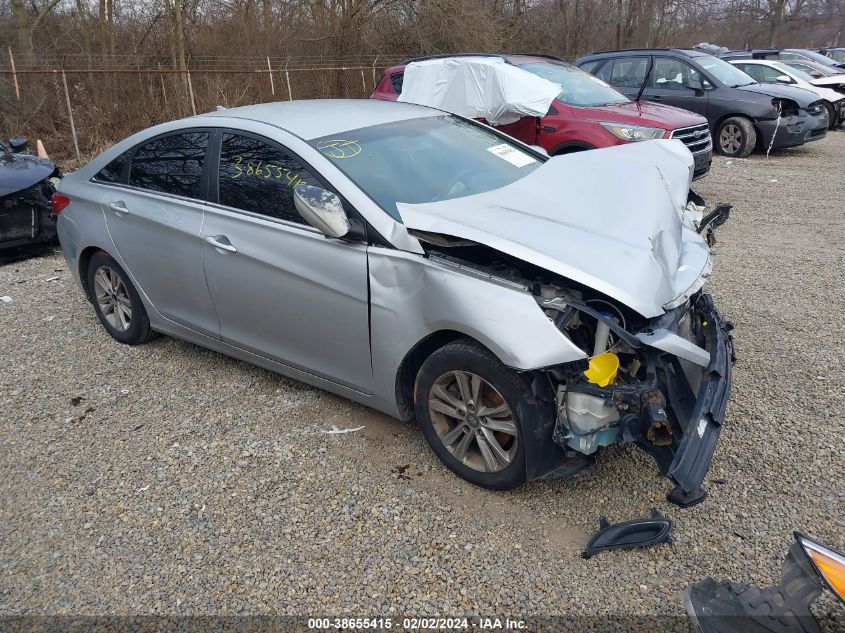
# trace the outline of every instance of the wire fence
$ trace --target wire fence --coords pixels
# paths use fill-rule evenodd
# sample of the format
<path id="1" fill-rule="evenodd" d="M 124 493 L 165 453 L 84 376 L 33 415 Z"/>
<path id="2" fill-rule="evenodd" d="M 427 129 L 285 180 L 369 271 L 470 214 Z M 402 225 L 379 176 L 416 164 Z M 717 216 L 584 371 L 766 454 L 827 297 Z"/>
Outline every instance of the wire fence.
<path id="1" fill-rule="evenodd" d="M 8 56 L 0 65 L 0 134 L 7 137 L 20 135 L 42 140 L 52 158 L 73 167 L 132 133 L 158 123 L 213 110 L 220 106 L 229 108 L 258 102 L 324 98 L 367 98 L 374 91 L 385 69 L 401 61 L 402 57 L 377 55 L 352 58 L 310 57 L 246 57 L 238 58 L 194 57 L 186 60 L 185 68 L 177 68 L 172 58 L 131 55 L 99 56 L 69 55 L 53 58 L 16 58 L 9 48 Z"/>

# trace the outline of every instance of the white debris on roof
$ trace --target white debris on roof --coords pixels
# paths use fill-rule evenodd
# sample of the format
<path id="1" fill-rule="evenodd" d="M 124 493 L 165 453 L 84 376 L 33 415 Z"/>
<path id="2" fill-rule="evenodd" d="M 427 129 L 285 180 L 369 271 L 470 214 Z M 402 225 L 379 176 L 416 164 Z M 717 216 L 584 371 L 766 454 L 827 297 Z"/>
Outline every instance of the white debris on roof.
<path id="1" fill-rule="evenodd" d="M 412 62 L 405 67 L 402 92 L 398 100 L 437 108 L 470 118 L 485 118 L 490 124 L 499 125 L 514 122 L 523 116 L 545 116 L 554 100 L 561 91 L 561 86 L 511 65 L 500 57 L 455 57 Z"/>

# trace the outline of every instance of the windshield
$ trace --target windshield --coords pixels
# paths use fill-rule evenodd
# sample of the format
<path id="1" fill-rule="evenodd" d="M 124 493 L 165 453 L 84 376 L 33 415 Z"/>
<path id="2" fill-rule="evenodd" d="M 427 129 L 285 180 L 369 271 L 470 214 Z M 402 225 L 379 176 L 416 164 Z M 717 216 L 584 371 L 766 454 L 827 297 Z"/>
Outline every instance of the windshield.
<path id="1" fill-rule="evenodd" d="M 630 100 L 600 79 L 567 64 L 550 62 L 539 62 L 520 65 L 520 68 L 561 86 L 562 89 L 557 99 L 569 105 L 586 107 L 629 102 Z"/>
<path id="2" fill-rule="evenodd" d="M 423 203 L 454 199 L 500 188 L 517 181 L 540 166 L 541 160 L 531 153 L 480 125 L 449 115 L 387 123 L 311 140 L 310 144 L 322 153 L 392 217 L 400 221 L 396 203 Z"/>
<path id="3" fill-rule="evenodd" d="M 826 66 L 832 66 L 836 64 L 836 62 L 826 55 L 823 55 L 814 51 L 809 51 L 801 50 L 799 51 L 785 51 L 779 55 L 784 59 L 789 59 L 790 57 L 793 59 L 804 57 L 806 59 L 812 59 L 813 61 Z"/>
<path id="4" fill-rule="evenodd" d="M 737 87 L 756 83 L 752 77 L 745 73 L 735 66 L 721 59 L 714 57 L 697 57 L 696 59 L 704 70 L 708 72 L 720 82 L 729 87 Z"/>
<path id="5" fill-rule="evenodd" d="M 837 74 L 837 69 L 823 66 L 809 61 L 784 61 L 783 63 L 790 68 L 802 71 L 809 74 L 812 78 L 817 78 L 820 76 L 832 76 Z M 819 74 L 814 76 L 814 72 Z"/>

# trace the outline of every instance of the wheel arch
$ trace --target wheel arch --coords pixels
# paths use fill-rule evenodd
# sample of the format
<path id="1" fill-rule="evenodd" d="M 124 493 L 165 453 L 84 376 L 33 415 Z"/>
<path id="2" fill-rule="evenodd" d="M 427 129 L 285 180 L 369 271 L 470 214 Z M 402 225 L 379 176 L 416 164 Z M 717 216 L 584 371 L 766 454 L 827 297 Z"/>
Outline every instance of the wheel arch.
<path id="1" fill-rule="evenodd" d="M 584 141 L 567 141 L 557 145 L 549 152 L 550 156 L 554 156 L 563 155 L 576 152 L 596 149 L 594 146 Z"/>
<path id="2" fill-rule="evenodd" d="M 470 340 L 494 354 L 491 350 L 476 338 L 456 330 L 444 329 L 429 334 L 415 344 L 406 354 L 402 361 L 396 374 L 395 389 L 397 406 L 401 419 L 410 420 L 414 418 L 414 390 L 416 378 L 421 366 L 430 355 L 447 344 L 462 338 Z"/>
<path id="3" fill-rule="evenodd" d="M 89 301 L 92 299 L 91 295 L 91 291 L 88 285 L 88 269 L 91 259 L 96 253 L 100 252 L 112 257 L 112 255 L 100 247 L 96 246 L 88 246 L 81 251 L 78 258 L 78 268 L 79 278 L 85 294 Z"/>

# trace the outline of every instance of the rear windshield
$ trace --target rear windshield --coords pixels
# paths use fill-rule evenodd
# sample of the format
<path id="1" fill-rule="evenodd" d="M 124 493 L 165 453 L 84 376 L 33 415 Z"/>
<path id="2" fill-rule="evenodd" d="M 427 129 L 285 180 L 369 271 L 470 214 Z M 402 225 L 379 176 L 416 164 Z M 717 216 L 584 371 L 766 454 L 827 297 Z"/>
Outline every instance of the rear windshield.
<path id="1" fill-rule="evenodd" d="M 581 70 L 567 64 L 551 62 L 537 62 L 520 65 L 519 68 L 541 77 L 561 86 L 561 91 L 557 98 L 564 103 L 575 106 L 588 107 L 629 102 L 629 99 L 601 80 Z"/>
<path id="2" fill-rule="evenodd" d="M 308 141 L 330 160 L 391 216 L 401 222 L 396 203 L 423 203 L 448 200 L 481 193 L 506 186 L 530 173 L 540 166 L 542 159 L 480 125 L 449 115 L 445 115 L 382 124 Z"/>

